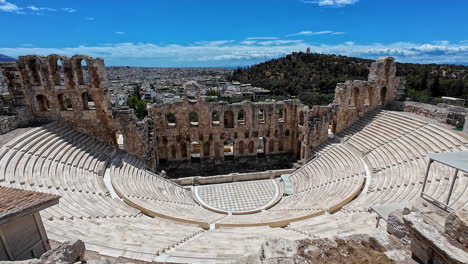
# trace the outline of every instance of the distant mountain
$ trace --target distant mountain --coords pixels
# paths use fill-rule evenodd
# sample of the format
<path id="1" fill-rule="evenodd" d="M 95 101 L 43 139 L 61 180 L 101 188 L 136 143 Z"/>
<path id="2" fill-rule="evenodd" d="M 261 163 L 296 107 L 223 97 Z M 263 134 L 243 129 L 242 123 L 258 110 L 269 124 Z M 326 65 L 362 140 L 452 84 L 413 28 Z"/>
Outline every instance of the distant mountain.
<path id="1" fill-rule="evenodd" d="M 16 59 L 2 54 L 0 54 L 0 62 L 11 62 L 16 61 Z"/>

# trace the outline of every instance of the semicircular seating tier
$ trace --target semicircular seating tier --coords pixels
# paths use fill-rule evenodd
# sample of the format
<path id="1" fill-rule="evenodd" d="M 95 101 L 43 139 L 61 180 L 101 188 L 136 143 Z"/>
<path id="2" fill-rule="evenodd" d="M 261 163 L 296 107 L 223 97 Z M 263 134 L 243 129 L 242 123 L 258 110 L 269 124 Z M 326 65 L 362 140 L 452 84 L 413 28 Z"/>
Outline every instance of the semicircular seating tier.
<path id="1" fill-rule="evenodd" d="M 23 134 L 12 138 L 0 148 L 0 186 L 6 186 L 61 195 L 60 204 L 40 211 L 49 238 L 61 242 L 77 237 L 84 241 L 89 249 L 105 255 L 159 262 L 169 260 L 184 262 L 198 257 L 198 262 L 209 261 L 220 263 L 228 263 L 240 256 L 256 252 L 264 239 L 275 237 L 299 238 L 315 236 L 324 236 L 341 233 L 368 232 L 375 223 L 375 214 L 366 211 L 375 205 L 412 201 L 419 197 L 428 160 L 422 156 L 427 153 L 468 150 L 468 140 L 454 132 L 401 113 L 386 111 L 375 111 L 354 124 L 341 134 L 347 138 L 343 144 L 324 144 L 315 158 L 289 176 L 294 194 L 282 197 L 275 206 L 257 213 L 245 215 L 229 215 L 217 213 L 204 209 L 194 200 L 191 192 L 158 175 L 146 170 L 142 162 L 129 155 L 117 153 L 115 149 L 63 125 L 56 123 L 22 130 Z M 426 193 L 444 202 L 454 170 L 434 162 L 430 175 Z M 468 176 L 460 171 L 450 203 L 453 209 L 468 208 Z M 105 184 L 104 175 L 106 168 L 112 184 Z M 109 188 L 117 191 L 120 198 L 115 198 Z M 286 226 L 286 228 L 274 228 L 257 225 Z M 220 228 L 206 230 L 207 226 Z"/>
<path id="2" fill-rule="evenodd" d="M 373 173 L 366 192 L 344 207 L 346 210 L 359 211 L 366 210 L 375 205 L 405 202 L 417 199 L 421 194 L 426 169 L 429 159 L 422 155 L 430 153 L 462 151 L 468 149 L 468 140 L 454 132 L 433 124 L 412 117 L 407 114 L 388 111 L 382 111 L 375 115 L 360 120 L 342 134 L 350 136 L 345 145 L 360 152 Z M 432 166 L 429 175 L 425 193 L 439 201 L 445 201 L 450 187 L 450 182 L 455 172 L 453 168 L 434 162 Z M 454 191 L 449 204 L 452 209 L 468 208 L 468 175 L 460 170 Z"/>
<path id="3" fill-rule="evenodd" d="M 275 206 L 261 212 L 247 215 L 229 215 L 208 211 L 198 204 L 193 197 L 193 193 L 145 169 L 142 163 L 129 155 L 120 155 L 112 160 L 111 167 L 112 184 L 118 195 L 128 204 L 140 210 L 147 215 L 161 217 L 182 222 L 197 224 L 202 227 L 206 228 L 215 222 L 216 227 L 227 226 L 257 226 L 261 225 L 278 226 L 284 226 L 291 222 L 316 216 L 328 212 L 336 211 L 356 196 L 363 186 L 365 177 L 365 171 L 362 161 L 344 146 L 338 146 L 331 149 L 315 160 L 308 163 L 291 175 L 295 192 L 292 196 L 283 197 Z"/>

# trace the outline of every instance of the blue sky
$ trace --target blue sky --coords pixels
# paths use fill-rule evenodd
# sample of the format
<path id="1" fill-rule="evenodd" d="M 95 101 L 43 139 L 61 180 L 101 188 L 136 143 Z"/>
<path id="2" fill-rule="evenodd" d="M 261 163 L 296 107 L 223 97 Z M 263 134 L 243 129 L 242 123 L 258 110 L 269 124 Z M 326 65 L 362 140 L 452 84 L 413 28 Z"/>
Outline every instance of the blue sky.
<path id="1" fill-rule="evenodd" d="M 248 65 L 288 54 L 294 51 L 305 51 L 308 46 L 313 52 L 353 56 L 373 59 L 382 56 L 393 56 L 400 62 L 468 64 L 468 0 L 293 0 L 154 0 L 150 1 L 66 0 L 0 0 L 0 22 L 1 28 L 0 53 L 15 57 L 28 54 L 46 55 L 56 53 L 70 56 L 77 53 L 104 58 L 107 65 L 158 66 L 174 67 L 187 66 L 229 66 Z"/>

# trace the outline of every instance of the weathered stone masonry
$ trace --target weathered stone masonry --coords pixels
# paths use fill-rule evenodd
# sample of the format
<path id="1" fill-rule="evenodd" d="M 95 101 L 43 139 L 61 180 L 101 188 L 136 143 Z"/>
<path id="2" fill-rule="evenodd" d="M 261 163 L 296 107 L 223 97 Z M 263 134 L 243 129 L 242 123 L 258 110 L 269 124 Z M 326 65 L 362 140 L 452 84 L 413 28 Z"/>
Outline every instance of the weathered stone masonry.
<path id="1" fill-rule="evenodd" d="M 105 143 L 117 146 L 116 134 L 122 134 L 125 151 L 147 161 L 147 166 L 154 169 L 169 168 L 192 171 L 202 167 L 213 168 L 217 167 L 242 166 L 253 164 L 258 167 L 283 161 L 290 162 L 295 158 L 305 160 L 313 157 L 315 148 L 328 139 L 329 132 L 339 133 L 368 112 L 389 102 L 401 91 L 404 81 L 395 76 L 396 69 L 394 58 L 382 58 L 373 63 L 370 69 L 368 81 L 349 81 L 337 84 L 334 102 L 327 106 L 315 106 L 311 108 L 303 105 L 297 100 L 290 100 L 275 102 L 245 102 L 234 104 L 229 104 L 222 102 L 205 102 L 201 100 L 198 91 L 186 91 L 183 102 L 170 104 L 148 105 L 148 116 L 140 122 L 131 109 L 112 109 L 108 92 L 108 81 L 103 59 L 77 55 L 70 58 L 58 55 L 44 56 L 23 56 L 15 63 L 5 63 L 0 65 L 6 82 L 17 106 L 26 109 L 32 121 L 39 122 L 60 121 L 81 132 L 92 136 Z"/>

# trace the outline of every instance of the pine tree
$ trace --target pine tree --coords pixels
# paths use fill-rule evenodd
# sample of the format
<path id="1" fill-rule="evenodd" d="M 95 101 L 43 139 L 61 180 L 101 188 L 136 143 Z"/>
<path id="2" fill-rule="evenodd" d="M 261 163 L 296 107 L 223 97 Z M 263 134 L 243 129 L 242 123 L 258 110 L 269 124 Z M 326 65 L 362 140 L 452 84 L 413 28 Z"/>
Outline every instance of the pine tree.
<path id="1" fill-rule="evenodd" d="M 420 84 L 419 90 L 422 91 L 427 89 L 427 85 L 428 75 L 427 71 L 425 71 Z"/>
<path id="2" fill-rule="evenodd" d="M 439 75 L 436 75 L 436 76 L 430 88 L 431 96 L 433 97 L 437 97 L 441 96 L 440 85 Z"/>
<path id="3" fill-rule="evenodd" d="M 464 88 L 464 83 L 462 78 L 460 78 L 457 80 L 456 91 L 456 95 L 454 95 L 459 97 L 463 96 L 464 90 L 465 86 Z"/>

